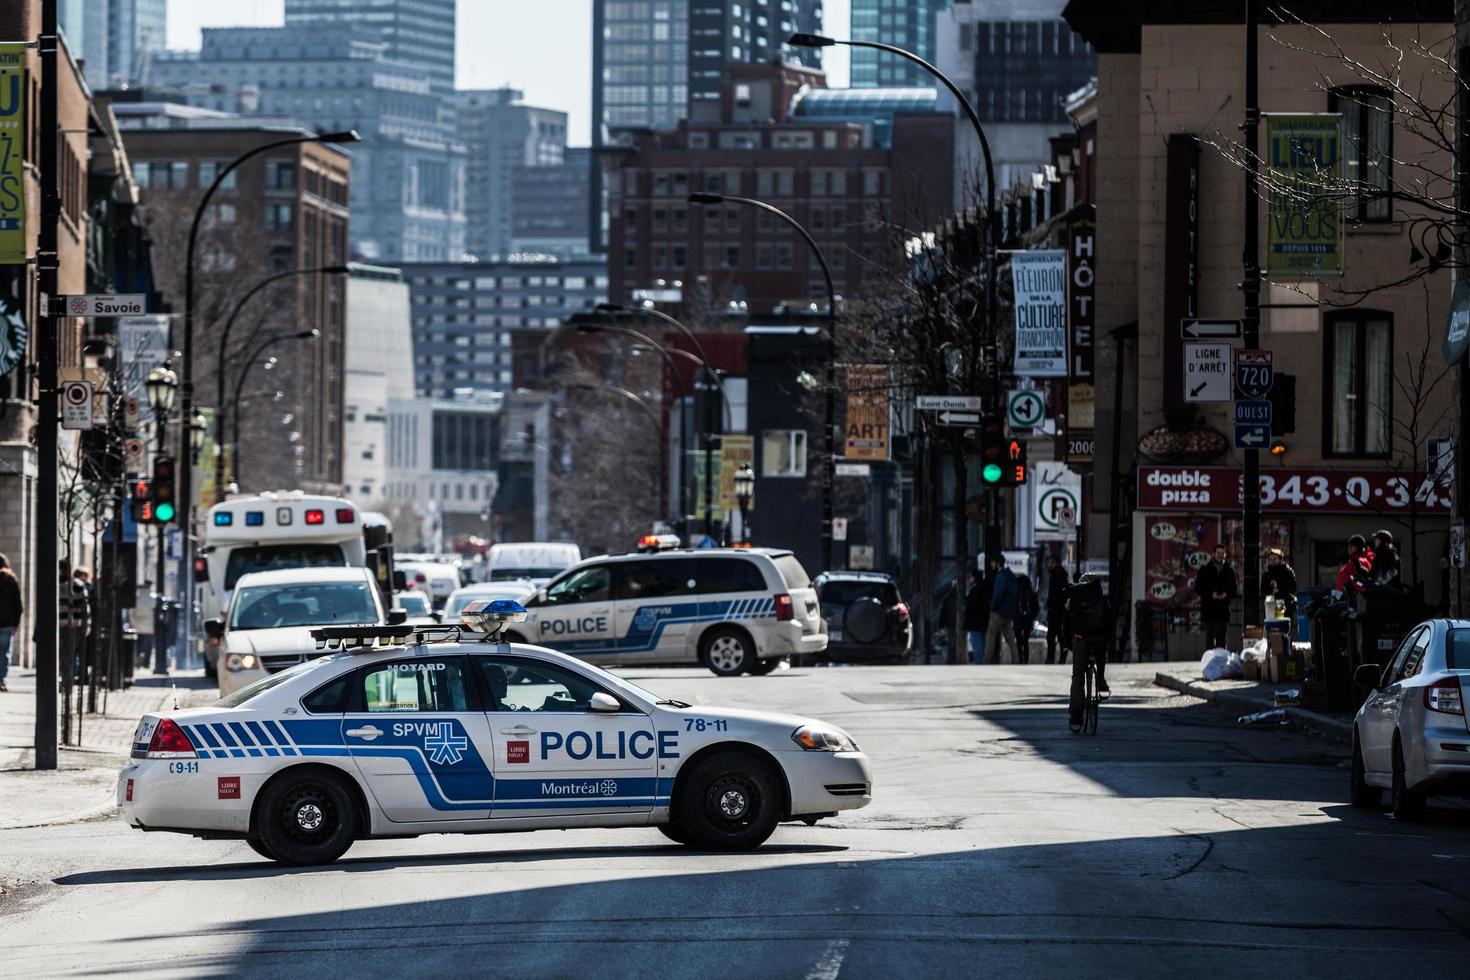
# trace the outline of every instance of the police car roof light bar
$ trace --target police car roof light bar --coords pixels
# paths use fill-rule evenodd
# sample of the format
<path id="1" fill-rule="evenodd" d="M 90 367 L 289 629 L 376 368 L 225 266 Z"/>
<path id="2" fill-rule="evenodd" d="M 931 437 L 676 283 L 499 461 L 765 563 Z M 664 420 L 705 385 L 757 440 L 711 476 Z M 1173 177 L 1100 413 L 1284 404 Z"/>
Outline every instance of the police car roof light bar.
<path id="1" fill-rule="evenodd" d="M 460 613 L 464 630 L 481 634 L 486 638 L 497 636 L 505 630 L 510 624 L 524 622 L 527 618 L 526 610 L 520 603 L 510 599 L 492 599 L 487 598 L 470 601 Z"/>
<path id="2" fill-rule="evenodd" d="M 310 631 L 318 649 L 344 650 L 379 645 L 403 645 L 415 631 L 416 627 L 405 625 L 388 626 L 384 625 L 361 624 L 357 625 L 320 627 Z"/>

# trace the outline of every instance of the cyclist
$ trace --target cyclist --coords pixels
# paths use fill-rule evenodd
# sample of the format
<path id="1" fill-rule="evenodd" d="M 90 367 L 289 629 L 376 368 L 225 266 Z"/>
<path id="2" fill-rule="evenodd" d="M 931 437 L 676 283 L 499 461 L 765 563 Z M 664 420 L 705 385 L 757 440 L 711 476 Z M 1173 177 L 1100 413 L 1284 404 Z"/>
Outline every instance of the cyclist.
<path id="1" fill-rule="evenodd" d="M 1090 652 L 1095 661 L 1096 691 L 1106 695 L 1110 690 L 1105 679 L 1105 666 L 1110 645 L 1112 620 L 1110 609 L 1100 582 L 1085 575 L 1078 583 L 1065 589 L 1063 627 L 1072 638 L 1073 666 L 1069 705 L 1069 723 L 1074 729 L 1082 724 L 1084 705 L 1084 679 Z"/>

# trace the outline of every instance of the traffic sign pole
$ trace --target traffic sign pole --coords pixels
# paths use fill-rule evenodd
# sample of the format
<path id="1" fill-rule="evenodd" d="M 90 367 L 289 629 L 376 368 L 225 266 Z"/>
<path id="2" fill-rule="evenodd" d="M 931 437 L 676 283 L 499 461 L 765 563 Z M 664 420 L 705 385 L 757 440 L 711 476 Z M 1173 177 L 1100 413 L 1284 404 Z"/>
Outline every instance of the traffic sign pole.
<path id="1" fill-rule="evenodd" d="M 1259 344 L 1261 272 L 1259 261 L 1259 202 L 1257 164 L 1259 149 L 1258 0 L 1245 0 L 1245 98 L 1244 117 L 1245 150 L 1243 212 L 1244 239 L 1242 256 L 1243 340 L 1246 348 L 1255 349 Z M 1244 452 L 1243 522 L 1244 548 L 1243 562 L 1244 624 L 1247 628 L 1260 625 L 1263 611 L 1259 596 L 1260 570 L 1260 479 L 1259 448 L 1247 447 Z"/>

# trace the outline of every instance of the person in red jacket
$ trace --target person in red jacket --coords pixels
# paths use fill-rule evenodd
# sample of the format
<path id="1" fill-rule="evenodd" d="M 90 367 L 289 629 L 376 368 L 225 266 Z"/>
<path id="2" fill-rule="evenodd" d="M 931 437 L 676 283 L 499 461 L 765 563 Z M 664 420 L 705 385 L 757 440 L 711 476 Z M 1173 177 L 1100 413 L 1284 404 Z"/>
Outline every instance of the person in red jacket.
<path id="1" fill-rule="evenodd" d="M 1364 536 L 1355 534 L 1349 540 L 1347 545 L 1348 557 L 1339 571 L 1334 588 L 1336 592 L 1344 594 L 1350 589 L 1356 592 L 1363 591 L 1365 582 L 1372 567 L 1373 559 L 1373 552 L 1366 547 Z"/>

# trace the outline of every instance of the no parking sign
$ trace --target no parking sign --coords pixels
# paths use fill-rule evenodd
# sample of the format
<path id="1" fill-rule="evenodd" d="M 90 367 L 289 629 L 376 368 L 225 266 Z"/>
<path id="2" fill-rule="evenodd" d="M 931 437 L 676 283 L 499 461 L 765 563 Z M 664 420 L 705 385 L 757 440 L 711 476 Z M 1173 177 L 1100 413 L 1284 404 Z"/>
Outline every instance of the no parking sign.
<path id="1" fill-rule="evenodd" d="M 92 401 L 93 395 L 93 384 L 88 381 L 67 381 L 62 386 L 62 428 L 68 430 L 91 430 L 93 423 Z"/>

